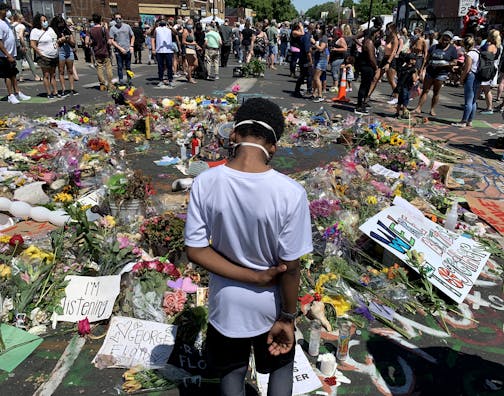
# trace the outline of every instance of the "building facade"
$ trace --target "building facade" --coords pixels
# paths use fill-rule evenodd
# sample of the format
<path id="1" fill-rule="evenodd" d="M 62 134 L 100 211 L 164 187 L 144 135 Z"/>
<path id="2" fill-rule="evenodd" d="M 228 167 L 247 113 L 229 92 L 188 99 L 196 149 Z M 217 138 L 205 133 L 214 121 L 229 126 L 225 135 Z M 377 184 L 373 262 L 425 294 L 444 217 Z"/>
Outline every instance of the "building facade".
<path id="1" fill-rule="evenodd" d="M 49 18 L 59 14 L 73 18 L 75 22 L 88 21 L 93 13 L 98 13 L 107 19 L 117 12 L 127 21 L 135 21 L 142 20 L 149 23 L 161 16 L 178 17 L 195 17 L 199 18 L 212 17 L 224 19 L 225 7 L 225 0 L 212 0 L 208 1 L 192 0 L 7 0 L 15 10 L 21 10 L 28 19 L 37 13 L 45 14 Z"/>

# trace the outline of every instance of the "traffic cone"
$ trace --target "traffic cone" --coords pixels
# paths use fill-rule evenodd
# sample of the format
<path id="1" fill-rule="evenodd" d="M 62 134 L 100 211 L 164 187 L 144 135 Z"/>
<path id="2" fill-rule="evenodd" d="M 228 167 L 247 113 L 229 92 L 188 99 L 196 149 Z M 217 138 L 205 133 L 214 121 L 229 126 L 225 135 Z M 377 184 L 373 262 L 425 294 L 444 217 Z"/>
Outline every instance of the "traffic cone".
<path id="1" fill-rule="evenodd" d="M 339 89 L 339 95 L 336 97 L 332 98 L 332 101 L 335 102 L 341 101 L 342 102 L 347 102 L 351 101 L 346 97 L 346 91 L 347 83 L 346 79 L 347 77 L 347 73 L 346 66 L 343 70 L 341 81 Z"/>

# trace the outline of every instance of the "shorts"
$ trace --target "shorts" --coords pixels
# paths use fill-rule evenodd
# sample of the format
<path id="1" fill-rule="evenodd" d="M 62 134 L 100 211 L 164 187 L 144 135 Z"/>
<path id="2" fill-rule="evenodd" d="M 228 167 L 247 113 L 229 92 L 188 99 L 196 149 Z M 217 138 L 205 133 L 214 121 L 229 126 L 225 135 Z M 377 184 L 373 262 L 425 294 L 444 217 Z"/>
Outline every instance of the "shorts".
<path id="1" fill-rule="evenodd" d="M 9 62 L 6 57 L 0 57 L 0 78 L 10 78 L 16 76 L 19 72 L 16 66 L 16 62 Z"/>
<path id="2" fill-rule="evenodd" d="M 70 46 L 66 45 L 65 45 L 61 47 L 60 47 L 58 51 L 59 61 L 73 61 L 75 60 L 74 53 Z"/>
<path id="3" fill-rule="evenodd" d="M 379 67 L 380 69 L 385 67 L 387 65 L 388 57 L 388 55 L 381 60 Z M 397 67 L 397 65 L 396 58 L 394 58 L 389 65 L 389 68 L 396 69 Z"/>
<path id="4" fill-rule="evenodd" d="M 58 66 L 59 58 L 60 57 L 50 58 L 44 56 L 40 56 L 37 61 L 37 64 L 42 68 L 49 68 Z"/>
<path id="5" fill-rule="evenodd" d="M 399 93 L 398 98 L 398 105 L 402 105 L 407 106 L 409 102 L 410 94 L 410 89 L 405 87 L 402 87 L 398 89 Z"/>
<path id="6" fill-rule="evenodd" d="M 327 80 L 327 73 L 325 70 L 321 73 L 320 80 L 322 82 L 323 82 Z"/>
<path id="7" fill-rule="evenodd" d="M 429 67 L 426 71 L 426 78 L 428 78 L 439 81 L 444 81 L 448 80 L 449 76 L 449 74 L 447 71 L 443 70 L 439 72 L 437 72 L 434 70 L 430 68 Z"/>
<path id="8" fill-rule="evenodd" d="M 355 77 L 354 78 L 354 73 L 353 68 L 348 68 L 347 71 L 347 81 L 349 82 L 353 81 Z"/>
<path id="9" fill-rule="evenodd" d="M 278 46 L 276 45 L 269 45 L 269 47 L 268 45 L 269 55 L 277 55 L 278 53 Z"/>
<path id="10" fill-rule="evenodd" d="M 271 355 L 268 350 L 267 337 L 268 333 L 249 338 L 230 338 L 219 333 L 209 322 L 206 339 L 207 349 L 208 366 L 216 371 L 216 375 L 220 377 L 240 367 L 248 366 L 251 348 L 253 345 L 256 367 L 257 371 L 261 373 L 270 373 L 288 364 L 294 360 L 295 350 L 295 346 L 287 353 L 282 355 L 276 356 Z"/>
<path id="11" fill-rule="evenodd" d="M 321 58 L 320 58 L 315 65 L 314 68 L 318 70 L 326 71 L 327 67 L 327 58 L 325 57 Z"/>

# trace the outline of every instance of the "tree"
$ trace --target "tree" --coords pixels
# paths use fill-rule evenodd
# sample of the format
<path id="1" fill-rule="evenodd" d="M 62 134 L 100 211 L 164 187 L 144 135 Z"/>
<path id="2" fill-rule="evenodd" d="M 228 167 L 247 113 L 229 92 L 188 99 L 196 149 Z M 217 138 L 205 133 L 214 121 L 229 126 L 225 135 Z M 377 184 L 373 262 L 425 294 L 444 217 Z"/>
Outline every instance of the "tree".
<path id="1" fill-rule="evenodd" d="M 328 2 L 323 4 L 317 5 L 312 7 L 305 12 L 305 17 L 309 19 L 317 20 L 321 20 L 321 12 L 328 12 L 327 16 L 325 20 L 328 23 L 335 23 L 338 18 L 338 5 L 334 2 Z"/>
<path id="2" fill-rule="evenodd" d="M 243 7 L 252 9 L 256 14 L 255 20 L 262 20 L 266 18 L 270 20 L 275 19 L 279 21 L 291 20 L 297 16 L 297 12 L 290 0 L 277 0 L 273 1 L 269 0 L 226 0 L 226 7 Z"/>
<path id="3" fill-rule="evenodd" d="M 361 0 L 360 3 L 355 5 L 357 14 L 357 19 L 363 23 L 367 21 L 374 16 L 381 15 L 385 15 L 392 14 L 393 8 L 397 5 L 397 1 L 393 0 L 373 0 L 373 5 L 371 15 L 369 13 L 370 4 L 371 0 Z"/>

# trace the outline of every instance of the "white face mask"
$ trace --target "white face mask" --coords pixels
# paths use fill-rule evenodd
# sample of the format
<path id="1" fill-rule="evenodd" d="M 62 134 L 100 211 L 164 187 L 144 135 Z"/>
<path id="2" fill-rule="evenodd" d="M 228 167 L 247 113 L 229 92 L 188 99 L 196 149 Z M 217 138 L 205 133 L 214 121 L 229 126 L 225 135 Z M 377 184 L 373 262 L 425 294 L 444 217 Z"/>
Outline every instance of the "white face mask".
<path id="1" fill-rule="evenodd" d="M 48 28 L 49 24 L 48 21 L 44 21 L 43 23 L 42 21 L 42 27 L 44 28 Z"/>
<path id="2" fill-rule="evenodd" d="M 234 154 L 233 157 L 235 155 L 236 149 L 240 146 L 244 146 L 255 147 L 261 149 L 264 153 L 266 157 L 267 163 L 271 160 L 271 157 L 269 153 L 263 145 L 262 147 L 262 145 L 250 142 L 242 142 L 233 145 Z"/>

